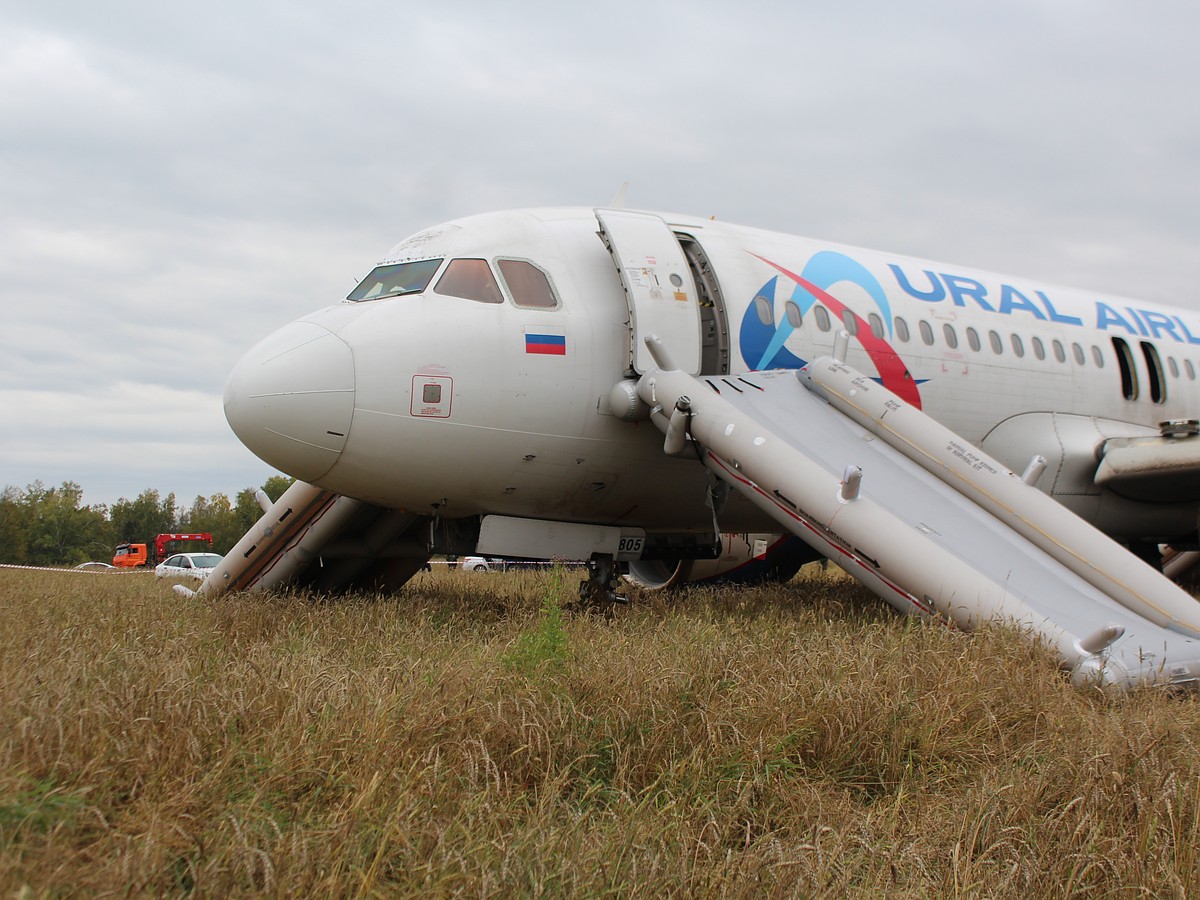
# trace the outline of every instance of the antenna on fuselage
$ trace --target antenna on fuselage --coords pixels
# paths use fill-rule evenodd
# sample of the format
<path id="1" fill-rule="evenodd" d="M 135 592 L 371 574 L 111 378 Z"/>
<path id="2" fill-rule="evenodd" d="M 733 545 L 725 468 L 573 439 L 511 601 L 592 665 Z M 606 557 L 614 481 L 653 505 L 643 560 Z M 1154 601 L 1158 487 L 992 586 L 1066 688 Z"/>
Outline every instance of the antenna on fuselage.
<path id="1" fill-rule="evenodd" d="M 627 202 L 627 196 L 630 183 L 626 180 L 620 186 L 607 207 L 613 209 L 622 209 L 626 208 Z"/>

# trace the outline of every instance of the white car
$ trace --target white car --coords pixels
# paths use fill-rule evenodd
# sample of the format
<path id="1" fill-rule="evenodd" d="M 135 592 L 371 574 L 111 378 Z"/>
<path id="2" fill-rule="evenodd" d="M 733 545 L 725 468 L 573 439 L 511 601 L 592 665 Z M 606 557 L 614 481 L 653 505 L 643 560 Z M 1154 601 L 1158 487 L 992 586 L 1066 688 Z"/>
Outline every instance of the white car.
<path id="1" fill-rule="evenodd" d="M 213 553 L 183 553 L 170 556 L 163 562 L 157 565 L 155 569 L 155 577 L 164 577 L 177 578 L 181 577 L 202 580 L 207 577 L 222 560 L 223 556 Z"/>
<path id="2" fill-rule="evenodd" d="M 503 570 L 503 566 L 500 560 L 491 560 L 487 558 L 479 556 L 469 556 L 461 558 L 460 567 L 463 571 L 471 571 L 482 572 Z"/>

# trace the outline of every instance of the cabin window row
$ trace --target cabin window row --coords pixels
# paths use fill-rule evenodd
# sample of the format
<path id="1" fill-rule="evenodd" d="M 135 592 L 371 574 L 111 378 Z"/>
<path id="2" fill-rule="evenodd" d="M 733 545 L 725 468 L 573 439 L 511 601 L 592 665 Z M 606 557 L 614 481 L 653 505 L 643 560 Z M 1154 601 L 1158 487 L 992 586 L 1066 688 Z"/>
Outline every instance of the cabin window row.
<path id="1" fill-rule="evenodd" d="M 1017 358 L 1023 358 L 1027 352 L 1024 339 L 1017 333 L 1009 333 L 1007 344 L 1003 336 L 995 330 L 986 331 L 987 347 L 997 356 L 1010 352 Z M 1057 339 L 1053 339 L 1048 350 L 1042 338 L 1035 336 L 1030 338 L 1028 351 L 1040 362 L 1052 356 L 1056 362 L 1065 363 L 1068 358 L 1067 346 Z M 942 340 L 948 349 L 954 350 L 959 348 L 960 342 L 957 330 L 952 324 L 945 323 L 941 326 Z M 977 329 L 969 325 L 964 332 L 967 347 L 974 352 L 981 352 L 984 345 L 983 338 Z M 933 325 L 924 319 L 917 322 L 921 342 L 927 346 L 933 346 L 937 340 Z M 1083 366 L 1088 363 L 1088 353 L 1080 343 L 1071 343 L 1070 353 L 1076 365 Z M 907 323 L 902 317 L 896 317 L 894 324 L 897 338 L 905 344 L 912 339 Z M 1104 368 L 1105 359 L 1099 347 L 1093 345 L 1090 349 L 1093 364 L 1098 368 Z M 871 331 L 878 337 L 883 338 L 882 321 L 878 315 L 872 313 Z"/>
<path id="2" fill-rule="evenodd" d="M 1139 395 L 1138 362 L 1135 353 L 1122 338 L 1113 337 L 1113 344 L 1122 380 L 1122 393 L 1126 400 L 1137 400 Z M 1141 352 L 1148 374 L 1151 400 L 1156 403 L 1166 402 L 1166 379 L 1162 361 L 1155 346 L 1147 341 L 1140 341 Z M 939 338 L 934 325 L 927 320 L 918 320 L 915 338 L 905 318 L 897 316 L 893 322 L 896 339 L 902 343 L 909 343 L 918 338 L 926 346 L 933 347 Z M 997 356 L 1010 352 L 1017 358 L 1023 358 L 1027 352 L 1025 341 L 1019 334 L 1009 333 L 1007 342 L 999 332 L 990 329 L 986 333 L 987 347 Z M 1067 363 L 1069 350 L 1059 338 L 1051 340 L 1048 348 L 1040 337 L 1029 337 L 1029 351 L 1040 362 L 1052 357 L 1057 363 Z M 1193 382 L 1197 377 L 1196 367 L 1191 359 L 1183 358 L 1182 365 L 1173 357 L 1167 356 L 1166 368 L 1172 378 L 1185 377 Z M 817 328 L 825 333 L 833 329 L 834 321 L 829 311 L 821 305 L 815 305 L 812 314 Z M 942 323 L 940 337 L 947 349 L 956 350 L 960 345 L 959 333 L 953 324 Z M 983 352 L 984 338 L 976 328 L 967 326 L 964 331 L 966 345 L 972 352 Z M 857 335 L 861 320 L 852 311 L 844 310 L 840 324 L 851 336 Z M 1078 341 L 1070 345 L 1070 356 L 1076 366 L 1087 366 L 1089 353 Z M 884 321 L 878 313 L 869 313 L 866 323 L 874 336 L 881 339 L 885 337 Z M 1089 347 L 1092 365 L 1104 369 L 1106 362 L 1104 351 L 1097 345 Z M 790 301 L 787 306 L 788 322 L 798 329 L 801 323 L 799 308 Z"/>

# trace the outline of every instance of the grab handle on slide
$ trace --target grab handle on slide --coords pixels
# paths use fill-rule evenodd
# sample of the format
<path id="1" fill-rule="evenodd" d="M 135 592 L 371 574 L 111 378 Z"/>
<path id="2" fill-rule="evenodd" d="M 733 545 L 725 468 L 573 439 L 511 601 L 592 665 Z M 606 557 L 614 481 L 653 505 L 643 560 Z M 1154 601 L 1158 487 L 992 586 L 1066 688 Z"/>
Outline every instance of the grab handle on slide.
<path id="1" fill-rule="evenodd" d="M 665 434 L 664 451 L 668 456 L 679 456 L 684 450 L 688 440 L 687 430 L 691 407 L 691 402 L 689 397 L 685 395 L 678 398 L 674 408 L 671 413 L 669 423 Z"/>
<path id="2" fill-rule="evenodd" d="M 1125 627 L 1110 623 L 1076 641 L 1076 647 L 1082 654 L 1095 655 L 1102 652 L 1122 637 L 1126 631 Z"/>

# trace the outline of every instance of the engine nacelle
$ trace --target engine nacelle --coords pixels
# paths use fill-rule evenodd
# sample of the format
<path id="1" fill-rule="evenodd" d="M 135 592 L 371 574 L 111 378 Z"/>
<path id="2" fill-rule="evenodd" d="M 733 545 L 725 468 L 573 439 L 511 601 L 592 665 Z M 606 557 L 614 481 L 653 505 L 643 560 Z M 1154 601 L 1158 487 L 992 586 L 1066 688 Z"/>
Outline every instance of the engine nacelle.
<path id="1" fill-rule="evenodd" d="M 795 536 L 764 533 L 736 534 L 725 533 L 721 536 L 722 550 L 720 556 L 714 559 L 642 560 L 629 563 L 627 579 L 645 589 L 662 590 L 690 583 L 730 584 L 781 583 L 793 577 L 802 565 L 822 558 L 817 552 Z"/>

